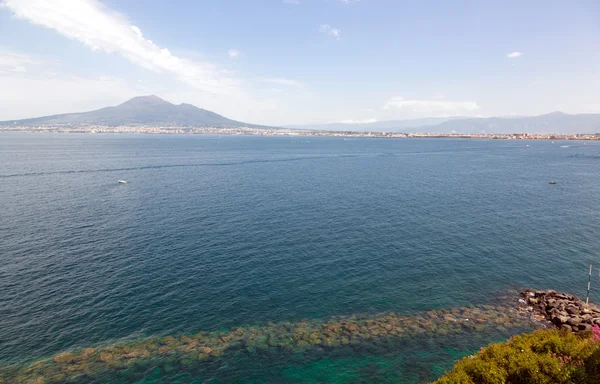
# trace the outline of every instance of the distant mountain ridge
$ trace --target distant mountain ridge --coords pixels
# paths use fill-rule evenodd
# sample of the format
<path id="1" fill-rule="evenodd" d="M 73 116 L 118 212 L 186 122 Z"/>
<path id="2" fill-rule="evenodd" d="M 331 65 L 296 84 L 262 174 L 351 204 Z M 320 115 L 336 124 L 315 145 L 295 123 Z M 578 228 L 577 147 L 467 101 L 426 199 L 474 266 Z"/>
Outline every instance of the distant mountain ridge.
<path id="1" fill-rule="evenodd" d="M 561 134 L 600 133 L 600 114 L 567 114 L 560 111 L 537 116 L 511 116 L 479 118 L 455 116 L 451 117 L 432 117 L 416 119 L 383 121 L 367 123 L 337 123 L 314 125 L 288 125 L 287 128 L 302 130 L 369 132 L 428 133 L 448 134 L 452 133 L 465 134 L 475 134 L 479 133 L 494 134 L 528 133 L 535 134 Z M 71 125 L 126 126 L 150 125 L 166 127 L 189 127 L 240 128 L 244 127 L 273 130 L 278 128 L 246 123 L 229 119 L 214 112 L 183 103 L 178 105 L 166 101 L 154 95 L 136 97 L 116 106 L 107 107 L 92 111 L 79 113 L 71 113 L 0 122 L 0 126 L 49 126 L 53 125 L 66 126 Z"/>
<path id="2" fill-rule="evenodd" d="M 221 128 L 234 127 L 269 128 L 264 126 L 249 124 L 229 119 L 216 113 L 184 103 L 177 105 L 166 101 L 154 95 L 136 97 L 116 106 L 107 107 L 92 111 L 79 113 L 71 113 L 0 122 L 0 125 L 18 125 L 22 126 L 45 125 L 102 125 L 106 126 L 137 125 L 192 126 L 205 127 L 217 127 Z"/>
<path id="3" fill-rule="evenodd" d="M 468 117 L 455 116 L 453 117 L 433 117 L 402 120 L 392 120 L 363 123 L 348 123 L 340 122 L 321 124 L 287 125 L 285 127 L 296 129 L 304 129 L 330 131 L 348 131 L 371 132 L 400 132 L 405 129 L 436 125 L 454 119 L 467 119 Z"/>
<path id="4" fill-rule="evenodd" d="M 479 133 L 496 134 L 524 133 L 539 134 L 567 134 L 590 133 L 600 133 L 600 114 L 569 114 L 561 112 L 552 112 L 552 113 L 536 116 L 510 116 L 483 118 L 463 117 L 447 117 L 383 121 L 379 122 L 352 124 L 354 123 L 336 123 L 316 125 L 293 125 L 287 127 L 301 129 L 344 131 L 375 132 L 431 133 L 448 134 L 452 133 L 475 134 Z"/>
<path id="5" fill-rule="evenodd" d="M 600 114 L 569 114 L 561 112 L 553 112 L 543 115 L 519 117 L 507 117 L 473 118 L 448 121 L 429 128 L 428 132 L 443 133 L 486 133 L 490 134 L 497 133 L 521 133 L 544 134 L 563 134 L 596 133 L 600 133 Z"/>

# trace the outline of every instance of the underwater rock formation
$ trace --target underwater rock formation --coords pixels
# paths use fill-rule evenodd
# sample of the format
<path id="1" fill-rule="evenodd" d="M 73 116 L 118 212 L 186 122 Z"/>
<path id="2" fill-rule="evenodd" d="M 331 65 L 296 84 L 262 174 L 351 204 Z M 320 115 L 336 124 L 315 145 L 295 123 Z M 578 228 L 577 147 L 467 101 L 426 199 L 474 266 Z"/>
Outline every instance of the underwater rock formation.
<path id="1" fill-rule="evenodd" d="M 58 353 L 51 358 L 36 361 L 30 364 L 0 368 L 0 383 L 69 383 L 106 381 L 111 377 L 127 382 L 139 380 L 150 375 L 168 374 L 172 372 L 196 370 L 199 366 L 232 354 L 241 353 L 252 355 L 267 352 L 281 353 L 308 350 L 325 350 L 339 348 L 351 348 L 360 350 L 407 337 L 426 335 L 431 337 L 468 332 L 485 332 L 493 329 L 504 330 L 532 323 L 529 314 L 519 310 L 516 305 L 517 297 L 513 296 L 498 305 L 485 305 L 436 310 L 410 315 L 391 313 L 374 316 L 353 316 L 332 318 L 327 321 L 303 321 L 295 323 L 270 323 L 264 326 L 242 327 L 222 332 L 201 332 L 189 335 L 154 337 L 99 347 Z"/>

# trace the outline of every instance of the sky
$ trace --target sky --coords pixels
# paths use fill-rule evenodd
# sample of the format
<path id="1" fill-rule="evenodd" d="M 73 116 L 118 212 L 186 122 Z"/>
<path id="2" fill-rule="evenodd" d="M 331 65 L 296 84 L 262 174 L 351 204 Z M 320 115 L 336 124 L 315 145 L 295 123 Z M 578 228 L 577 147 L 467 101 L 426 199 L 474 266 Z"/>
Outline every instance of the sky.
<path id="1" fill-rule="evenodd" d="M 62 113 L 86 111 L 121 103 L 134 96 L 154 94 L 174 103 L 189 103 L 243 122 L 272 125 L 309 124 L 340 122 L 352 123 L 440 116 L 478 116 L 537 115 L 559 110 L 568 113 L 600 113 L 600 4 L 597 0 L 539 1 L 317 0 L 187 0 L 159 1 L 131 0 L 0 0 L 0 121 Z"/>

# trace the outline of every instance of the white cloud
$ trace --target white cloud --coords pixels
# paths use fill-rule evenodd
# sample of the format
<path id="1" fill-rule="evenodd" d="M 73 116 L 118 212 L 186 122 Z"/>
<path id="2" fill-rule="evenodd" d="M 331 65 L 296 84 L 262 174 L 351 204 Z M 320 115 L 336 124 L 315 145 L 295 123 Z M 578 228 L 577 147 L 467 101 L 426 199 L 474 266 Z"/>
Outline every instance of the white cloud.
<path id="1" fill-rule="evenodd" d="M 339 29 L 331 27 L 330 25 L 326 24 L 320 26 L 320 32 L 325 33 L 329 35 L 334 37 L 339 40 L 341 38 L 340 33 L 341 35 L 341 31 Z"/>
<path id="2" fill-rule="evenodd" d="M 175 56 L 167 49 L 161 47 L 144 37 L 139 27 L 130 24 L 126 18 L 112 11 L 96 0 L 58 0 L 54 1 L 42 0 L 4 0 L 2 5 L 13 11 L 17 17 L 38 25 L 50 28 L 67 37 L 81 42 L 93 50 L 119 54 L 134 64 L 155 72 L 168 73 L 183 82 L 201 91 L 213 94 L 231 94 L 239 91 L 239 83 L 226 71 L 213 64 L 189 60 Z"/>
<path id="3" fill-rule="evenodd" d="M 408 110 L 413 112 L 430 114 L 431 116 L 436 115 L 445 115 L 454 113 L 474 111 L 480 108 L 475 101 L 458 101 L 436 100 L 408 100 L 401 97 L 393 97 L 384 104 L 383 109 L 388 110 L 396 109 L 403 110 Z"/>
<path id="4" fill-rule="evenodd" d="M 306 85 L 305 84 L 296 80 L 291 79 L 279 78 L 267 78 L 263 80 L 263 81 L 275 84 L 287 86 L 298 87 L 303 87 Z"/>
<path id="5" fill-rule="evenodd" d="M 234 49 L 229 49 L 228 52 L 229 57 L 230 57 L 235 59 L 239 57 L 241 53 L 238 50 Z"/>
<path id="6" fill-rule="evenodd" d="M 339 121 L 336 123 L 351 124 L 358 124 L 373 123 L 378 121 L 377 119 L 373 118 L 370 119 L 358 120 L 351 119 Z"/>
<path id="7" fill-rule="evenodd" d="M 129 83 L 125 80 L 110 76 L 99 76 L 83 77 L 56 71 L 56 62 L 39 60 L 20 54 L 0 52 L 0 120 L 7 120 L 32 117 L 60 113 L 79 112 L 117 104 L 137 95 L 152 93 L 141 84 Z M 20 70 L 4 71 L 14 62 L 16 57 Z"/>
<path id="8" fill-rule="evenodd" d="M 28 67 L 36 64 L 40 64 L 40 61 L 34 60 L 27 56 L 22 54 L 16 53 L 12 53 L 0 52 L 0 74 L 4 73 L 17 72 L 26 72 Z"/>
<path id="9" fill-rule="evenodd" d="M 350 4 L 360 2 L 360 0 L 341 0 L 342 3 L 346 4 Z"/>
<path id="10" fill-rule="evenodd" d="M 521 54 L 523 53 L 519 52 L 515 51 L 515 52 L 510 53 L 505 56 L 508 58 L 517 58 L 523 55 Z"/>
<path id="11" fill-rule="evenodd" d="M 300 0 L 283 0 L 284 5 L 285 4 L 289 4 L 296 5 L 300 4 Z"/>
<path id="12" fill-rule="evenodd" d="M 54 59 L 50 60 L 20 53 L 0 50 L 0 121 L 34 117 L 61 113 L 82 112 L 119 104 L 134 96 L 155 94 L 173 103 L 189 103 L 216 112 L 233 119 L 251 123 L 273 125 L 281 124 L 281 120 L 291 121 L 287 114 L 300 113 L 292 109 L 280 96 L 275 97 L 272 92 L 260 78 L 256 87 L 245 89 L 245 93 L 230 95 L 219 95 L 203 92 L 175 80 L 164 82 L 161 74 L 140 70 L 142 78 L 129 76 L 123 77 L 106 74 L 98 75 L 77 75 L 67 72 L 62 64 Z M 24 71 L 14 71 L 15 65 L 23 67 Z"/>

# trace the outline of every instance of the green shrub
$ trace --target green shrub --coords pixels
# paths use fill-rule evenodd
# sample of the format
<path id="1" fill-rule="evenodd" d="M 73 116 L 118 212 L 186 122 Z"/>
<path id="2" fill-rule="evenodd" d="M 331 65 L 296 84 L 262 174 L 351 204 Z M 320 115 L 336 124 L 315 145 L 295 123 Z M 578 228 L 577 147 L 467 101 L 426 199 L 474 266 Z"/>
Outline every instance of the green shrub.
<path id="1" fill-rule="evenodd" d="M 600 342 L 594 340 L 591 333 L 584 332 L 576 335 L 569 332 L 554 330 L 540 330 L 533 333 L 516 336 L 503 343 L 496 343 L 482 349 L 476 354 L 457 361 L 453 369 L 434 383 L 437 384 L 526 384 L 530 383 L 541 384 L 560 384 L 564 383 L 583 384 L 600 383 Z"/>

